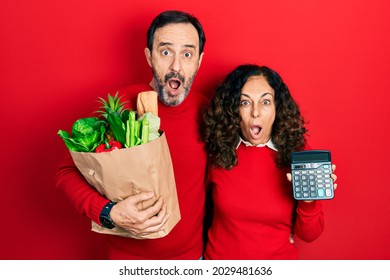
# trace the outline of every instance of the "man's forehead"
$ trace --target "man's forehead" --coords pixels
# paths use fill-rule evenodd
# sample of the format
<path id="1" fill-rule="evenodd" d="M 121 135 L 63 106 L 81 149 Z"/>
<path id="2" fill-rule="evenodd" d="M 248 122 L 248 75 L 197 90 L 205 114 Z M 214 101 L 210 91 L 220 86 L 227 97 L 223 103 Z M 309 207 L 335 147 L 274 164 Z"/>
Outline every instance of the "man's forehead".
<path id="1" fill-rule="evenodd" d="M 164 45 L 179 45 L 184 47 L 189 46 L 199 47 L 199 38 L 198 33 L 196 29 L 192 24 L 188 23 L 173 23 L 164 26 L 156 30 L 154 37 L 154 41 L 155 45 L 159 46 L 163 44 Z"/>

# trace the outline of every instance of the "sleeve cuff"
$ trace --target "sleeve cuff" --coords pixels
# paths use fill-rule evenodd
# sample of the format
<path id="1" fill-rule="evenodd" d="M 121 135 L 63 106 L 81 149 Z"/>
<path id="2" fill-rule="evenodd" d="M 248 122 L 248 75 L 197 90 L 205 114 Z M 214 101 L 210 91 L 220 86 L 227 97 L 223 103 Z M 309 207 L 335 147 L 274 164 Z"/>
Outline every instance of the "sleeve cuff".
<path id="1" fill-rule="evenodd" d="M 311 202 L 310 203 L 302 201 L 299 201 L 298 204 L 297 211 L 298 211 L 302 214 L 311 215 L 318 212 L 318 211 L 322 211 L 322 205 L 321 201 L 315 200 Z"/>
<path id="2" fill-rule="evenodd" d="M 91 216 L 90 218 L 96 223 L 100 225 L 101 225 L 100 220 L 100 214 L 105 205 L 109 202 L 111 201 L 107 199 L 106 198 L 102 196 L 98 198 L 97 198 L 91 206 L 90 210 L 91 210 L 90 214 Z"/>

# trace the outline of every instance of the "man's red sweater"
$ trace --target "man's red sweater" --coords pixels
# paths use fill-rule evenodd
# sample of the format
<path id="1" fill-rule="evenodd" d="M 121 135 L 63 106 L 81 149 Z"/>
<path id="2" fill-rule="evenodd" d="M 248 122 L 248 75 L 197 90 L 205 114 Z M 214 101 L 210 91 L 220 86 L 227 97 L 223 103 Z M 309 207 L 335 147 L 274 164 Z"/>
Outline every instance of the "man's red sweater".
<path id="1" fill-rule="evenodd" d="M 202 255 L 203 245 L 202 234 L 204 213 L 205 193 L 204 181 L 206 166 L 206 156 L 203 144 L 200 139 L 198 123 L 199 109 L 204 105 L 206 100 L 204 96 L 192 90 L 183 103 L 175 107 L 166 106 L 159 101 L 158 112 L 161 122 L 160 128 L 165 131 L 174 169 L 178 197 L 181 214 L 181 219 L 168 235 L 162 238 L 141 240 L 108 235 L 108 258 L 113 259 L 199 259 Z M 78 211 L 82 213 L 100 225 L 99 216 L 102 209 L 108 200 L 87 183 L 72 161 L 70 155 L 68 155 L 56 174 L 56 188 L 65 195 Z M 136 98 L 139 92 L 152 90 L 148 84 L 138 84 L 119 90 L 119 96 L 123 96 L 122 101 L 129 101 L 130 108 L 136 110 Z"/>
<path id="2" fill-rule="evenodd" d="M 248 147 L 242 144 L 237 148 L 238 165 L 229 170 L 217 168 L 211 170 L 210 177 L 213 184 L 212 189 L 214 205 L 214 215 L 211 227 L 208 233 L 209 240 L 206 248 L 205 259 L 298 259 L 298 251 L 295 245 L 290 243 L 289 238 L 292 232 L 301 239 L 308 242 L 313 241 L 322 233 L 324 224 L 322 208 L 319 200 L 310 203 L 302 202 L 297 203 L 293 198 L 291 184 L 286 177 L 287 169 L 279 169 L 275 163 L 275 157 L 277 152 L 267 147 Z"/>

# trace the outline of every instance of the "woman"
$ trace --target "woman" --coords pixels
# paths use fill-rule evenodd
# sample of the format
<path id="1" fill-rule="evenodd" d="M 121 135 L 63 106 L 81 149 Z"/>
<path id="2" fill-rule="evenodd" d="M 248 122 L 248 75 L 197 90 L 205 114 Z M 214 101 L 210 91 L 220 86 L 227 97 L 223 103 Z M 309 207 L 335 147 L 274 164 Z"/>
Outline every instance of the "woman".
<path id="1" fill-rule="evenodd" d="M 293 234 L 305 241 L 310 242 L 319 237 L 325 227 L 321 201 L 295 201 L 292 195 L 291 178 L 289 172 L 291 152 L 308 149 L 305 136 L 307 131 L 304 125 L 304 120 L 296 103 L 279 75 L 268 67 L 253 65 L 241 65 L 231 72 L 218 87 L 205 116 L 205 136 L 206 148 L 211 163 L 209 177 L 214 205 L 214 216 L 208 232 L 208 242 L 205 252 L 205 259 L 298 259 L 298 251 L 293 242 Z M 336 181 L 336 176 L 332 173 L 332 178 Z"/>

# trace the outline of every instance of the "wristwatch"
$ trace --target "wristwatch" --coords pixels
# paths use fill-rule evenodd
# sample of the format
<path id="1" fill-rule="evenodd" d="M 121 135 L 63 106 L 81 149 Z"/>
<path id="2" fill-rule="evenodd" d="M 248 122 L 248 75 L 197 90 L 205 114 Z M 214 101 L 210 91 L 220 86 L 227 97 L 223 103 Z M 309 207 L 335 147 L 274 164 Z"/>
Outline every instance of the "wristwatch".
<path id="1" fill-rule="evenodd" d="M 106 228 L 111 229 L 115 227 L 115 225 L 110 216 L 110 212 L 112 208 L 116 203 L 110 201 L 110 202 L 106 204 L 100 214 L 100 215 L 99 219 L 102 226 Z"/>

